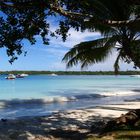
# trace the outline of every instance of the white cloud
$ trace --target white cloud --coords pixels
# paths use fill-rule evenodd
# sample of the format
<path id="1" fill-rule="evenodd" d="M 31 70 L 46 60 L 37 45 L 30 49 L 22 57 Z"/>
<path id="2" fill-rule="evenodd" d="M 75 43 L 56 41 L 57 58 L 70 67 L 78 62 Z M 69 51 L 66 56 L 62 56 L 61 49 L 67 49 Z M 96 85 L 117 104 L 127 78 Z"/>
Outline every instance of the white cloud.
<path id="1" fill-rule="evenodd" d="M 66 70 L 66 64 L 61 62 L 61 60 L 66 52 L 72 47 L 77 44 L 84 41 L 93 40 L 98 38 L 101 37 L 100 33 L 98 32 L 94 32 L 96 33 L 86 31 L 82 33 L 80 32 L 78 32 L 73 29 L 72 28 L 69 32 L 70 35 L 64 43 L 60 37 L 58 39 L 52 38 L 50 41 L 50 47 L 47 47 L 49 48 L 45 50 L 48 54 L 53 55 L 54 55 L 55 58 L 57 55 L 58 60 L 57 62 L 55 61 L 52 65 L 54 66 L 49 67 L 49 69 L 64 70 Z M 97 71 L 102 70 L 111 70 L 115 69 L 113 67 L 115 60 L 117 56 L 117 52 L 114 51 L 110 57 L 104 62 L 103 63 L 95 64 L 84 69 L 85 70 L 92 70 Z M 121 70 L 127 70 L 133 69 L 132 65 L 128 64 L 130 65 L 120 62 L 120 66 Z M 80 70 L 80 64 L 78 64 L 78 65 L 67 70 Z"/>
<path id="2" fill-rule="evenodd" d="M 79 43 L 84 41 L 93 40 L 100 37 L 101 36 L 99 32 L 93 32 L 95 33 L 86 31 L 84 32 L 78 32 L 73 29 L 70 29 L 69 33 L 67 33 L 71 35 L 69 37 L 68 35 L 66 42 L 63 42 L 61 38 L 59 37 L 58 39 L 52 38 L 51 37 L 50 43 L 51 45 L 56 46 L 63 46 L 69 48 L 70 48 Z"/>
<path id="3" fill-rule="evenodd" d="M 40 49 L 38 50 L 48 54 L 49 55 L 53 55 L 59 57 L 65 56 L 64 55 L 66 52 L 66 50 L 64 50 L 61 48 L 48 47 L 44 49 Z"/>

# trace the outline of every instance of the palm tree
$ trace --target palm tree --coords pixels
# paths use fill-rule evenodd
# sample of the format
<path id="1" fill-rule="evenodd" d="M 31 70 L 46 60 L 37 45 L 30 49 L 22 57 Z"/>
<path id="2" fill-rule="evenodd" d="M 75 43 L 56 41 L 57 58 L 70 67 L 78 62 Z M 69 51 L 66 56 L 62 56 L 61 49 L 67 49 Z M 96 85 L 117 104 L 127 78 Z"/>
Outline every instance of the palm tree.
<path id="1" fill-rule="evenodd" d="M 138 6 L 134 5 L 130 5 L 127 0 L 119 0 L 115 1 L 109 0 L 93 0 L 95 1 L 90 1 L 89 8 L 87 8 L 87 12 L 90 13 L 91 16 L 82 23 L 81 24 L 85 28 L 81 30 L 87 30 L 87 29 L 92 32 L 97 31 L 101 33 L 101 37 L 98 39 L 81 43 L 76 45 L 68 51 L 65 55 L 63 59 L 67 64 L 67 67 L 70 67 L 79 63 L 80 63 L 82 68 L 95 63 L 102 62 L 110 55 L 111 55 L 113 50 L 114 50 L 118 51 L 118 55 L 115 62 L 114 63 L 114 68 L 116 73 L 118 72 L 119 68 L 119 61 L 122 60 L 127 63 L 134 62 L 134 67 L 139 67 L 140 69 L 140 31 L 139 20 L 137 21 L 139 17 L 140 9 L 138 4 Z"/>

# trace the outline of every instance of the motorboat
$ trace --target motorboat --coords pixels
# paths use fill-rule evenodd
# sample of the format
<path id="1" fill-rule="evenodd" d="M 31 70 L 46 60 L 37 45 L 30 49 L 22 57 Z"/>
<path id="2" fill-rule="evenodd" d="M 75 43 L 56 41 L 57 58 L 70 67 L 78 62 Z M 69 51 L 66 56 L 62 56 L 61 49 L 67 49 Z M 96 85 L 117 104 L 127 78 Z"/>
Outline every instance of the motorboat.
<path id="1" fill-rule="evenodd" d="M 49 75 L 53 76 L 59 76 L 57 74 L 53 73 Z"/>
<path id="2" fill-rule="evenodd" d="M 28 76 L 28 74 L 18 74 L 17 73 L 16 78 L 23 78 Z"/>
<path id="3" fill-rule="evenodd" d="M 16 78 L 17 77 L 13 74 L 9 74 L 6 78 L 5 76 L 6 79 L 11 80 Z"/>
<path id="4" fill-rule="evenodd" d="M 20 74 L 18 74 L 17 73 L 16 78 L 23 78 L 25 77 Z"/>
<path id="5" fill-rule="evenodd" d="M 19 74 L 24 77 L 30 76 L 27 74 L 22 73 L 24 74 Z"/>

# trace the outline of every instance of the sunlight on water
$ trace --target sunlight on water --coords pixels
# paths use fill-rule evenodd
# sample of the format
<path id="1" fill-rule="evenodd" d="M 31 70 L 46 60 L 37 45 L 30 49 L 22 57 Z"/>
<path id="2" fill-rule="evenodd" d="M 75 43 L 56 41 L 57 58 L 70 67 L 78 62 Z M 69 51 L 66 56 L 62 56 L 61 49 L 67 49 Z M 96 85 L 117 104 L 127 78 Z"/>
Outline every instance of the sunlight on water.
<path id="1" fill-rule="evenodd" d="M 136 77 L 124 76 L 54 76 L 41 75 L 31 76 L 21 79 L 9 80 L 4 79 L 5 75 L 0 77 L 0 108 L 1 117 L 17 117 L 27 115 L 27 116 L 48 114 L 54 111 L 61 110 L 71 109 L 82 108 L 90 106 L 95 106 L 99 104 L 118 103 L 122 102 L 126 99 L 134 98 L 138 98 L 140 92 L 139 90 L 140 78 Z M 38 113 L 34 113 L 37 111 L 38 109 Z"/>

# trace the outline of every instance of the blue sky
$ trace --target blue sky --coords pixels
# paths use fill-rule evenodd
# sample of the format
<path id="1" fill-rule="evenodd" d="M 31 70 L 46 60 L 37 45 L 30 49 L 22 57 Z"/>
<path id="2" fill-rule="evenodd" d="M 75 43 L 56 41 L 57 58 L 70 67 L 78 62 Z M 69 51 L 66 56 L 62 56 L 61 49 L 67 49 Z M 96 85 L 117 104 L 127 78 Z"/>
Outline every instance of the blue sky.
<path id="1" fill-rule="evenodd" d="M 6 50 L 2 48 L 0 50 L 0 69 L 1 71 L 10 70 L 44 70 L 59 71 L 72 70 L 77 71 L 81 70 L 80 65 L 73 67 L 69 69 L 66 69 L 66 65 L 62 60 L 62 59 L 64 55 L 70 48 L 79 43 L 83 41 L 86 41 L 96 39 L 100 37 L 100 34 L 97 32 L 93 33 L 86 31 L 82 33 L 80 32 L 75 31 L 74 29 L 70 29 L 69 34 L 72 34 L 67 38 L 66 42 L 63 42 L 61 38 L 55 39 L 57 38 L 51 38 L 50 43 L 50 45 L 43 45 L 42 40 L 38 35 L 37 37 L 37 41 L 35 45 L 31 45 L 26 41 L 23 42 L 25 47 L 24 48 L 25 51 L 27 51 L 27 55 L 26 56 L 22 55 L 11 65 L 8 60 L 10 60 L 9 59 L 6 53 Z M 114 70 L 113 67 L 117 53 L 115 52 L 103 63 L 101 63 L 93 65 L 83 70 L 92 71 L 110 71 Z M 53 32 L 58 27 L 59 19 L 63 18 L 59 16 L 55 17 L 48 17 L 47 21 L 52 24 L 51 25 L 50 27 Z M 127 63 L 120 62 L 120 70 L 136 70 L 134 69 L 133 68 L 133 64 L 125 64 Z M 3 14 L 5 13 L 0 12 L 0 16 L 7 17 Z"/>
<path id="2" fill-rule="evenodd" d="M 72 34 L 67 38 L 66 42 L 64 42 L 60 39 L 62 38 L 54 39 L 56 38 L 51 38 L 50 43 L 50 45 L 43 45 L 41 38 L 38 35 L 37 40 L 37 41 L 35 45 L 31 45 L 27 42 L 24 42 L 24 50 L 26 50 L 28 52 L 26 57 L 22 56 L 24 55 L 19 56 L 18 60 L 17 60 L 11 65 L 8 61 L 9 58 L 7 57 L 5 49 L 1 49 L 0 52 L 0 70 L 51 70 L 55 71 L 62 70 L 81 70 L 79 65 L 75 67 L 69 68 L 71 69 L 66 69 L 66 65 L 63 61 L 62 63 L 62 59 L 65 53 L 72 47 L 76 44 L 77 44 L 83 41 L 92 40 L 100 37 L 100 35 L 98 32 L 92 33 L 86 31 L 83 33 L 74 31 L 72 28 L 69 33 Z M 103 63 L 96 64 L 85 69 L 84 70 L 94 71 L 107 70 L 105 71 L 112 70 L 113 70 L 113 65 L 115 60 L 116 54 L 116 52 L 115 52 Z M 120 68 L 121 66 L 121 70 L 134 70 L 132 64 L 126 65 L 128 64 L 121 63 Z M 50 28 L 53 30 L 55 30 L 55 24 L 51 24 L 54 25 Z"/>

